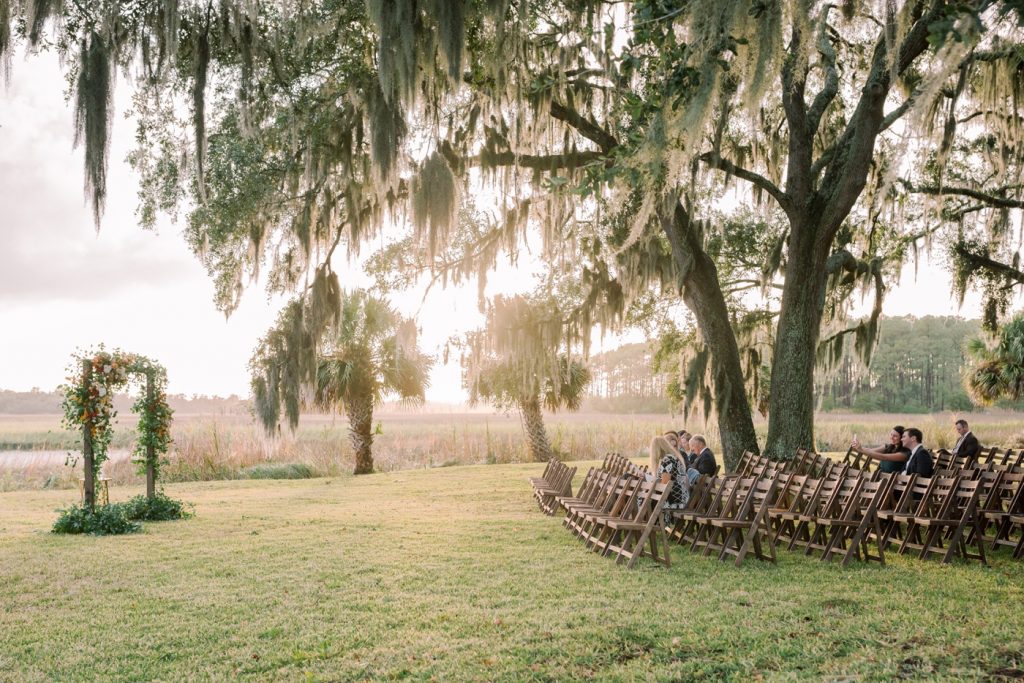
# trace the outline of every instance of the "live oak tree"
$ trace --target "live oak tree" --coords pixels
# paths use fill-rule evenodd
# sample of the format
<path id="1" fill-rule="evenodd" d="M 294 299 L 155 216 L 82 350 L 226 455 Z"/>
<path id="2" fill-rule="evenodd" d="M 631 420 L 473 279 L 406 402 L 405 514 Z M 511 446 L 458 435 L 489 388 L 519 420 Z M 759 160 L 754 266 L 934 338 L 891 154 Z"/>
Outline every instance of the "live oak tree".
<path id="1" fill-rule="evenodd" d="M 354 251 L 391 219 L 409 218 L 414 239 L 431 253 L 448 243 L 461 192 L 483 184 L 496 191 L 499 219 L 465 250 L 486 267 L 497 253 L 532 238 L 551 262 L 574 260 L 589 291 L 562 341 L 588 340 L 592 325 L 620 325 L 631 303 L 653 291 L 680 298 L 694 314 L 707 363 L 683 366 L 703 373 L 717 416 L 727 464 L 745 450 L 757 450 L 748 394 L 768 374 L 768 450 L 782 458 L 813 441 L 813 376 L 819 361 L 836 358 L 848 338 L 867 356 L 871 352 L 884 293 L 905 257 L 951 219 L 928 197 L 946 197 L 943 171 L 982 131 L 998 131 L 998 173 L 975 177 L 971 191 L 997 198 L 1018 192 L 1013 176 L 1019 143 L 1020 28 L 1017 3 L 988 0 L 846 0 L 840 5 L 812 0 L 570 1 L 559 2 L 407 0 L 260 5 L 253 3 L 14 3 L 1 0 L 0 23 L 36 45 L 51 14 L 62 15 L 54 42 L 78 72 L 75 91 L 94 207 L 101 208 L 110 86 L 117 65 L 137 71 L 140 151 L 133 157 L 143 179 L 143 217 L 190 200 L 188 237 L 218 284 L 219 304 L 228 312 L 266 259 L 270 288 L 317 297 L 312 274 L 329 269 L 338 245 Z M 721 248 L 739 223 L 773 230 L 750 232 L 768 245 L 738 269 Z M 854 293 L 874 292 L 873 314 L 861 326 L 843 326 Z M 730 220 L 729 205 L 739 202 L 758 219 Z M 741 293 L 744 280 L 764 297 L 752 305 Z M 12 34 L 0 27 L 0 53 L 9 54 Z M 915 178 L 919 159 L 929 159 L 929 179 Z"/>
<path id="2" fill-rule="evenodd" d="M 348 418 L 350 439 L 355 456 L 354 474 L 372 473 L 373 411 L 389 394 L 411 401 L 423 401 L 433 360 L 417 348 L 415 323 L 396 313 L 387 301 L 361 290 L 346 294 L 335 289 L 310 299 L 319 302 L 339 297 L 337 304 L 317 309 L 300 301 L 292 301 L 282 313 L 275 327 L 260 342 L 250 364 L 256 413 L 270 435 L 279 431 L 283 406 L 290 429 L 297 427 L 302 405 L 327 410 L 341 410 Z M 321 274 L 316 286 L 337 288 L 336 279 Z M 314 387 L 311 394 L 304 390 L 310 386 Z"/>

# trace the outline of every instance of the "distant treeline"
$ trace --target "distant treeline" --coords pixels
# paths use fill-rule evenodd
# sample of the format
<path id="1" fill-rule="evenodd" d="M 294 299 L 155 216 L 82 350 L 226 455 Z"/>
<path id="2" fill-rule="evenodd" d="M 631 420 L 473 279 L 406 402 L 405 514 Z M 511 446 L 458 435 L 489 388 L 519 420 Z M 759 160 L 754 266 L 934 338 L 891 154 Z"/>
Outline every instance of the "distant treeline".
<path id="1" fill-rule="evenodd" d="M 898 412 L 915 413 L 968 410 L 973 406 L 962 385 L 961 373 L 966 361 L 964 348 L 968 339 L 980 335 L 980 321 L 949 317 L 926 316 L 921 318 L 905 317 L 886 317 L 881 320 L 878 346 L 872 355 L 870 367 L 867 372 L 849 349 L 834 372 L 818 380 L 818 386 L 822 393 L 821 406 L 823 410 L 851 410 L 857 412 Z"/>
<path id="2" fill-rule="evenodd" d="M 21 392 L 0 389 L 0 414 L 61 414 L 62 393 L 37 390 Z M 167 396 L 169 404 L 175 412 L 187 414 L 247 414 L 249 410 L 249 401 L 234 395 L 224 398 L 215 396 L 211 397 L 198 395 L 190 397 L 180 394 Z M 116 410 L 123 415 L 129 415 L 136 396 L 119 394 L 115 396 L 114 402 Z"/>
<path id="3" fill-rule="evenodd" d="M 972 404 L 961 383 L 961 373 L 965 363 L 965 346 L 967 341 L 981 333 L 979 320 L 966 320 L 951 316 L 883 317 L 880 322 L 879 342 L 867 369 L 856 359 L 852 349 L 848 349 L 833 372 L 819 374 L 817 384 L 821 410 L 832 411 L 918 413 L 971 410 Z M 669 413 L 669 402 L 665 395 L 666 377 L 656 375 L 650 370 L 654 344 L 636 343 L 593 356 L 588 364 L 594 376 L 583 410 L 616 413 Z M 1024 410 L 1024 404 L 1006 404 L 1000 406 Z"/>
<path id="4" fill-rule="evenodd" d="M 670 404 L 665 389 L 668 378 L 653 373 L 651 367 L 654 344 L 642 343 L 632 343 L 591 357 L 587 364 L 593 376 L 582 407 L 583 411 L 621 414 L 670 413 Z"/>

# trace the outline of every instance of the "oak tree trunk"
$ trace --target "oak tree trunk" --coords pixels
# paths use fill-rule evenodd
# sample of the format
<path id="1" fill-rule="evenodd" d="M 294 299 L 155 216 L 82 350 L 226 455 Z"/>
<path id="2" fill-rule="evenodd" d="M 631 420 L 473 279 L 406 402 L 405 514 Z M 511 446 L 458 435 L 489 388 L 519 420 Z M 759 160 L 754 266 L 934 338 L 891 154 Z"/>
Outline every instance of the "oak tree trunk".
<path id="1" fill-rule="evenodd" d="M 814 373 L 825 297 L 827 247 L 815 244 L 814 231 L 806 229 L 795 229 L 792 234 L 788 262 L 794 266 L 787 269 L 778 321 L 772 368 L 769 402 L 769 426 L 765 453 L 775 459 L 791 459 L 800 447 L 814 449 Z"/>
<path id="2" fill-rule="evenodd" d="M 722 456 L 727 470 L 733 470 L 744 451 L 760 452 L 752 419 L 737 342 L 714 262 L 704 249 L 686 210 L 677 202 L 673 208 L 671 219 L 663 218 L 664 229 L 669 238 L 676 264 L 681 275 L 683 300 L 696 319 L 698 327 L 710 352 L 714 401 L 722 446 Z"/>

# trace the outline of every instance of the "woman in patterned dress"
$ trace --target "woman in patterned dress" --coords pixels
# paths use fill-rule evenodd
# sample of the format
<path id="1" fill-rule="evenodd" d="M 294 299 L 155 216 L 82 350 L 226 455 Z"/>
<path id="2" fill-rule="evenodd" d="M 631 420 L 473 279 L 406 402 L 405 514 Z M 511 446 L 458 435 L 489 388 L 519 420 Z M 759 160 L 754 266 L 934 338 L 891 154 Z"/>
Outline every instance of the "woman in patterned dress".
<path id="1" fill-rule="evenodd" d="M 674 431 L 668 431 L 664 435 L 653 438 L 650 447 L 650 472 L 664 484 L 672 483 L 668 498 L 662 506 L 663 520 L 666 527 L 672 524 L 675 512 L 683 510 L 688 506 L 690 491 L 686 462 L 679 449 L 679 437 Z"/>

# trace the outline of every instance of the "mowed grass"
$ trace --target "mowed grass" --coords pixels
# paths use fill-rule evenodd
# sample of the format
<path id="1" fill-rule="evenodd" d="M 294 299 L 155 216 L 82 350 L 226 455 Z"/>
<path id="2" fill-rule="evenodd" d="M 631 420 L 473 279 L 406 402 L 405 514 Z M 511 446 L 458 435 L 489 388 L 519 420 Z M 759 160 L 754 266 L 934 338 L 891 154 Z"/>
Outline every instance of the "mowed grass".
<path id="1" fill-rule="evenodd" d="M 887 566 L 838 567 L 781 550 L 778 566 L 749 561 L 740 569 L 675 548 L 670 570 L 644 560 L 631 572 L 585 550 L 553 519 L 539 513 L 525 477 L 539 473 L 539 465 L 495 465 L 394 472 L 367 476 L 283 481 L 227 481 L 168 485 L 168 494 L 195 503 L 195 519 L 146 525 L 143 534 L 116 538 L 62 537 L 47 533 L 57 507 L 73 501 L 69 491 L 16 491 L 0 495 L 0 681 L 405 680 L 536 680 L 849 679 L 978 679 L 1024 675 L 1024 563 L 999 552 L 989 567 L 962 563 L 949 566 L 890 555 Z M 116 502 L 139 492 L 124 487 L 111 491 Z"/>

